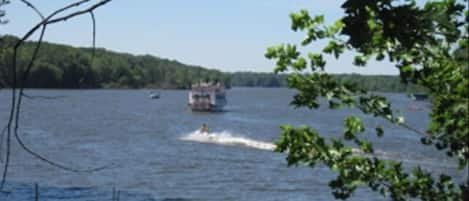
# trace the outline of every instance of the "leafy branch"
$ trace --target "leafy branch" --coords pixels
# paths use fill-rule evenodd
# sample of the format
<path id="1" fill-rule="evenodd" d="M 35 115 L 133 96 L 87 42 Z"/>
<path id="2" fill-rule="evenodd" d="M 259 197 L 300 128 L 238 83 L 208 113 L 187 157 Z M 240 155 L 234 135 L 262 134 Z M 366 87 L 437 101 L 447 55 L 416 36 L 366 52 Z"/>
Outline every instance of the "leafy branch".
<path id="1" fill-rule="evenodd" d="M 438 150 L 445 151 L 448 157 L 456 158 L 460 171 L 469 170 L 469 96 L 469 67 L 467 63 L 469 52 L 469 32 L 467 4 L 456 1 L 432 1 L 419 8 L 414 1 L 401 2 L 392 0 L 372 1 L 358 1 L 348 0 L 342 6 L 346 15 L 330 26 L 324 25 L 324 16 L 311 17 L 306 10 L 291 14 L 292 31 L 306 31 L 306 37 L 299 45 L 304 46 L 311 45 L 313 41 L 327 40 L 328 42 L 321 52 L 302 55 L 295 44 L 281 45 L 268 48 L 265 57 L 276 60 L 275 72 L 294 71 L 287 79 L 289 87 L 299 91 L 293 98 L 292 105 L 299 107 L 318 108 L 322 97 L 326 99 L 330 109 L 338 109 L 344 107 L 358 108 L 362 113 L 385 119 L 394 124 L 400 126 L 420 135 L 422 144 L 426 145 L 433 144 Z M 436 178 L 430 173 L 417 166 L 410 173 L 402 168 L 402 162 L 381 159 L 373 155 L 374 150 L 371 142 L 361 139 L 359 133 L 365 132 L 365 126 L 359 117 L 351 116 L 344 119 L 344 128 L 343 139 L 325 139 L 316 131 L 308 127 L 296 128 L 289 126 L 283 126 L 281 135 L 277 143 L 277 151 L 286 152 L 288 165 L 304 164 L 313 167 L 318 163 L 322 163 L 340 174 L 329 184 L 337 198 L 346 199 L 360 186 L 367 186 L 385 196 L 389 196 L 394 200 L 407 200 L 413 198 L 424 200 L 452 200 L 469 199 L 469 181 L 456 185 L 453 178 L 443 174 Z M 406 123 L 404 118 L 394 112 L 389 101 L 385 97 L 376 95 L 359 88 L 352 82 L 340 83 L 327 73 L 325 55 L 331 55 L 338 60 L 345 51 L 357 53 L 352 64 L 363 68 L 370 59 L 374 58 L 378 61 L 388 60 L 396 65 L 400 72 L 401 82 L 423 86 L 430 95 L 432 107 L 430 124 L 427 131 L 421 131 Z M 352 148 L 344 145 L 343 140 L 353 142 L 365 155 L 357 155 Z M 384 130 L 378 126 L 375 130 L 378 136 L 383 136 Z"/>

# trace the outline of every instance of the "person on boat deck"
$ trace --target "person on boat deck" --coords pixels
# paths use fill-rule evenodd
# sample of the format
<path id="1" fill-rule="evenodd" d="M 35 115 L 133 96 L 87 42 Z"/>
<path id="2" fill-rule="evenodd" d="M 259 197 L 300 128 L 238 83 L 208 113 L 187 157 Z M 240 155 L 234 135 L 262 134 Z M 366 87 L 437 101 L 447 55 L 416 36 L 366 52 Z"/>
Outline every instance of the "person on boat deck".
<path id="1" fill-rule="evenodd" d="M 208 126 L 204 123 L 201 128 L 200 131 L 200 132 L 204 134 L 208 134 L 209 132 Z"/>

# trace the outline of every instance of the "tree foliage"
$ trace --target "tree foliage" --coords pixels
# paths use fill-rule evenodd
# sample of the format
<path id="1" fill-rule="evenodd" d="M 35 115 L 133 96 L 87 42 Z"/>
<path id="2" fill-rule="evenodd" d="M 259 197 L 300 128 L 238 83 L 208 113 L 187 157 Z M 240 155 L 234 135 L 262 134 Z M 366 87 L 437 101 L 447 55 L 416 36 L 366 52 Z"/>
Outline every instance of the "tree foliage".
<path id="1" fill-rule="evenodd" d="M 59 45 L 45 42 L 41 46 L 37 65 L 34 66 L 25 87 L 34 88 L 160 88 L 185 89 L 192 83 L 205 80 L 221 80 L 228 86 L 251 87 L 286 87 L 288 74 L 283 74 L 248 72 L 227 73 L 196 66 L 187 65 L 179 62 L 155 57 L 149 55 L 137 56 L 100 49 L 94 50 L 95 56 L 92 61 L 92 49 L 86 48 L 77 48 L 65 45 Z M 411 92 L 424 91 L 424 89 L 415 85 L 400 83 L 398 76 L 378 75 L 336 74 L 332 77 L 339 82 L 347 82 L 354 83 L 360 88 L 373 91 L 390 92 Z M 9 87 L 11 78 L 8 70 L 11 65 L 12 47 L 18 38 L 11 36 L 0 37 L 0 79 L 0 87 Z M 20 65 L 26 65 L 34 50 L 36 42 L 27 42 L 21 49 L 18 61 Z M 42 71 L 39 75 L 38 70 L 44 70 L 45 67 L 56 70 Z"/>
<path id="2" fill-rule="evenodd" d="M 361 89 L 369 91 L 390 92 L 406 92 L 410 93 L 421 92 L 425 92 L 425 88 L 409 83 L 401 83 L 399 77 L 394 75 L 371 75 L 349 74 L 331 74 L 333 79 L 340 83 L 352 83 Z M 288 87 L 287 78 L 289 74 L 262 73 L 256 72 L 236 72 L 234 73 L 229 73 L 232 86 L 249 87 Z"/>
<path id="3" fill-rule="evenodd" d="M 75 48 L 69 46 L 53 44 L 44 42 L 41 46 L 40 52 L 37 59 L 37 65 L 33 66 L 29 81 L 26 83 L 26 87 L 33 88 L 138 88 L 146 87 L 151 88 L 173 88 L 182 89 L 190 87 L 191 83 L 207 80 L 219 80 L 229 84 L 229 76 L 217 70 L 211 70 L 200 67 L 183 64 L 177 61 L 159 58 L 147 55 L 138 56 L 122 53 L 117 53 L 103 49 Z M 18 38 L 11 36 L 0 37 L 2 41 L 0 45 L 2 52 L 0 52 L 0 87 L 7 87 L 11 85 L 7 81 L 12 79 L 8 71 L 11 64 L 12 46 L 17 42 Z M 25 66 L 31 57 L 36 44 L 35 42 L 26 42 L 22 48 L 18 57 L 18 62 L 19 66 Z"/>
<path id="4" fill-rule="evenodd" d="M 439 1 L 429 1 L 419 7 L 414 0 L 403 1 L 391 0 L 347 0 L 342 6 L 345 12 L 344 16 L 331 25 L 325 25 L 323 16 L 312 16 L 305 10 L 291 14 L 292 30 L 305 32 L 306 36 L 300 46 L 311 46 L 320 40 L 328 42 L 321 51 L 302 55 L 295 44 L 285 44 L 269 48 L 265 57 L 276 60 L 276 72 L 294 72 L 287 78 L 288 86 L 298 91 L 291 103 L 298 107 L 318 108 L 320 104 L 319 97 L 326 97 L 329 108 L 355 107 L 365 114 L 385 119 L 392 123 L 409 129 L 422 137 L 422 144 L 433 146 L 455 160 L 461 172 L 469 169 L 468 165 L 469 155 L 469 66 L 468 62 L 469 46 L 469 14 L 466 1 L 445 0 Z M 322 136 L 314 129 L 309 127 L 296 128 L 288 125 L 282 127 L 282 133 L 277 143 L 277 151 L 286 152 L 289 165 L 305 164 L 314 167 L 320 162 L 339 174 L 329 184 L 336 198 L 347 199 L 359 186 L 367 186 L 372 190 L 395 200 L 409 200 L 415 198 L 422 200 L 469 200 L 468 191 L 469 181 L 460 182 L 444 174 L 435 175 L 418 166 L 410 170 L 403 168 L 402 162 L 381 159 L 375 156 L 372 143 L 361 135 L 367 128 L 364 122 L 356 116 L 349 116 L 344 121 L 343 139 L 329 139 Z M 393 62 L 399 70 L 401 82 L 413 84 L 426 90 L 432 98 L 431 103 L 430 122 L 426 131 L 419 131 L 406 123 L 405 119 L 395 112 L 386 98 L 364 90 L 352 82 L 339 82 L 326 72 L 326 56 L 338 59 L 346 51 L 356 54 L 353 64 L 362 68 L 371 59 Z M 384 132 L 380 126 L 375 129 L 377 136 L 382 136 Z M 351 142 L 363 155 L 352 153 Z"/>
<path id="5" fill-rule="evenodd" d="M 278 74 L 271 73 L 249 72 L 236 72 L 234 73 L 228 73 L 231 79 L 230 78 L 232 87 L 233 86 L 248 87 L 285 87 L 286 85 L 286 79 L 287 75 L 285 74 L 278 75 Z"/>
<path id="6" fill-rule="evenodd" d="M 0 25 L 5 23 L 8 21 L 5 18 L 6 13 L 5 10 L 1 9 L 2 7 L 3 6 L 9 3 L 9 0 L 0 0 Z"/>

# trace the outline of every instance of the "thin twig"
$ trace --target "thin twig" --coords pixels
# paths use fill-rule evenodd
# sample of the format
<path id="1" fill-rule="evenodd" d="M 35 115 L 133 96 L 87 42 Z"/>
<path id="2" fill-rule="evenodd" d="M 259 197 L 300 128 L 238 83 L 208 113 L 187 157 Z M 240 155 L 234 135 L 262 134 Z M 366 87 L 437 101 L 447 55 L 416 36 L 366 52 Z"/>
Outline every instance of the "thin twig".
<path id="1" fill-rule="evenodd" d="M 92 38 L 93 36 L 92 45 L 92 55 L 90 65 L 93 65 L 95 55 L 96 39 L 96 23 L 95 16 L 93 12 L 94 11 L 91 11 L 89 12 L 92 20 L 93 33 Z"/>
<path id="2" fill-rule="evenodd" d="M 20 87 L 20 95 L 19 102 L 21 102 L 21 94 L 23 94 L 24 84 L 25 84 L 27 79 L 28 79 L 29 73 L 33 66 L 36 59 L 41 45 L 43 40 L 43 38 L 47 25 L 43 25 L 42 28 L 39 39 L 37 43 L 30 61 L 25 71 L 23 72 L 22 77 L 22 81 Z M 16 52 L 19 49 L 15 49 Z"/>
<path id="3" fill-rule="evenodd" d="M 37 153 L 33 151 L 28 147 L 26 146 L 19 136 L 18 132 L 19 124 L 19 120 L 21 105 L 22 96 L 21 95 L 18 97 L 18 101 L 16 105 L 16 112 L 15 121 L 14 134 L 17 141 L 23 149 L 32 155 L 41 160 L 53 166 L 66 170 L 74 172 L 91 172 L 103 169 L 104 167 L 95 168 L 87 170 L 80 170 L 62 165 L 52 161 Z M 35 49 L 32 57 L 25 72 L 21 83 L 20 84 L 20 94 L 23 94 L 24 87 L 24 83 L 26 83 L 29 73 L 37 57 L 38 51 L 42 43 L 43 37 L 46 27 L 48 23 L 45 23 L 43 26 L 40 37 Z M 76 15 L 70 15 L 73 16 L 78 16 Z"/>
<path id="4" fill-rule="evenodd" d="M 2 162 L 4 162 L 3 159 L 2 155 L 1 152 L 2 154 L 3 145 L 3 141 L 7 128 L 7 126 L 5 126 L 2 130 L 0 134 L 0 162 L 4 163 Z"/>
<path id="5" fill-rule="evenodd" d="M 381 114 L 378 114 L 378 116 L 396 125 L 400 126 L 416 133 L 425 136 L 430 136 L 430 134 L 419 130 L 408 124 L 404 122 L 394 123 L 393 121 Z M 362 112 L 366 110 L 362 107 L 358 107 Z M 368 104 L 367 105 L 369 107 L 373 107 Z"/>
<path id="6" fill-rule="evenodd" d="M 72 13 L 68 15 L 54 19 L 48 20 L 43 24 L 51 24 L 56 23 L 61 21 L 65 21 L 76 16 L 84 14 L 92 11 L 98 7 L 99 7 L 111 1 L 112 0 L 104 0 L 98 3 L 93 5 L 86 9 Z"/>
<path id="7" fill-rule="evenodd" d="M 65 16 L 53 19 L 56 15 L 71 8 L 79 6 L 91 0 L 82 0 L 68 5 L 62 8 L 57 10 L 45 18 L 43 16 L 32 4 L 26 1 L 21 1 L 24 3 L 35 11 L 42 19 L 42 21 L 33 27 L 15 44 L 13 53 L 11 70 L 12 72 L 12 94 L 10 114 L 7 125 L 7 140 L 6 157 L 0 187 L 1 191 L 4 187 L 8 171 L 11 147 L 11 127 L 14 119 L 15 121 L 14 134 L 17 141 L 25 151 L 39 159 L 53 166 L 66 170 L 77 172 L 87 172 L 98 171 L 107 167 L 104 167 L 87 170 L 79 170 L 61 165 L 50 160 L 33 151 L 24 144 L 18 134 L 20 108 L 21 104 L 21 99 L 24 94 L 22 93 L 30 70 L 34 63 L 39 49 L 46 26 L 46 25 L 55 23 L 66 20 L 71 18 L 89 12 L 91 12 L 95 9 L 107 3 L 112 0 L 104 0 L 91 6 L 87 9 L 75 12 Z M 36 32 L 39 27 L 43 27 L 40 39 L 37 45 L 34 53 L 27 68 L 23 73 L 21 82 L 19 86 L 20 93 L 17 94 L 17 57 L 19 47 L 34 33 Z M 18 102 L 15 98 L 18 94 Z"/>
<path id="8" fill-rule="evenodd" d="M 20 43 L 15 44 L 18 46 L 22 44 L 21 43 L 27 40 L 33 33 L 37 31 L 37 29 L 47 23 L 50 19 L 58 14 L 67 10 L 74 7 L 77 7 L 85 3 L 91 1 L 89 0 L 81 0 L 81 1 L 70 4 L 62 8 L 57 10 L 44 19 L 39 23 L 37 24 L 32 28 L 20 39 Z"/>
<path id="9" fill-rule="evenodd" d="M 16 96 L 16 85 L 17 87 L 16 80 L 16 64 L 17 48 L 15 48 L 15 50 L 13 54 L 13 60 L 11 69 L 13 75 L 12 80 L 13 78 L 12 85 L 12 97 L 10 109 L 10 113 L 7 125 L 7 140 L 6 157 L 2 177 L 2 179 L 0 183 L 0 190 L 3 190 L 6 181 L 6 177 L 8 172 L 9 162 L 10 157 L 11 133 L 11 126 L 13 119 L 15 115 L 14 110 L 15 112 Z"/>
<path id="10" fill-rule="evenodd" d="M 45 18 L 43 14 L 31 3 L 30 2 L 25 0 L 21 0 L 21 2 L 25 3 L 25 4 L 36 12 L 41 18 L 42 19 L 44 20 Z"/>
<path id="11" fill-rule="evenodd" d="M 414 132 L 424 136 L 430 136 L 430 134 L 419 130 L 404 122 L 400 123 L 398 123 L 398 125 L 407 129 Z"/>
<path id="12" fill-rule="evenodd" d="M 39 188 L 37 183 L 35 183 L 35 201 L 39 201 Z"/>
<path id="13" fill-rule="evenodd" d="M 96 168 L 82 170 L 69 167 L 57 163 L 52 161 L 37 153 L 33 151 L 28 147 L 26 146 L 16 131 L 15 133 L 15 138 L 22 148 L 30 154 L 39 159 L 55 167 L 65 170 L 73 172 L 80 173 L 93 172 L 101 170 L 106 168 L 110 166 L 104 166 Z"/>
<path id="14" fill-rule="evenodd" d="M 2 179 L 0 185 L 0 190 L 3 189 L 8 171 L 10 154 L 11 134 L 11 126 L 14 115 L 15 117 L 15 133 L 17 133 L 19 113 L 18 112 L 21 101 L 21 94 L 18 98 L 18 102 L 16 110 L 16 116 L 15 114 L 16 94 L 17 79 L 16 72 L 16 61 L 18 48 L 22 41 L 18 41 L 14 49 L 13 59 L 12 66 L 13 79 L 12 98 L 10 115 L 7 126 L 8 133 L 7 134 L 7 144 L 6 157 Z M 27 69 L 26 69 L 25 73 L 29 71 L 33 64 L 38 52 L 40 45 L 38 42 L 35 49 L 32 57 Z M 41 42 L 47 25 L 44 25 L 40 37 Z M 20 87 L 20 95 L 23 90 L 23 82 Z M 26 74 L 23 77 L 23 81 L 25 81 L 27 77 Z M 35 7 L 31 5 L 30 7 L 34 9 Z M 38 12 L 41 17 L 43 16 Z"/>
<path id="15" fill-rule="evenodd" d="M 24 93 L 24 92 L 20 95 L 24 97 L 24 98 L 33 99 L 45 99 L 49 100 L 56 99 L 66 98 L 66 96 L 46 96 L 34 95 L 30 95 Z"/>

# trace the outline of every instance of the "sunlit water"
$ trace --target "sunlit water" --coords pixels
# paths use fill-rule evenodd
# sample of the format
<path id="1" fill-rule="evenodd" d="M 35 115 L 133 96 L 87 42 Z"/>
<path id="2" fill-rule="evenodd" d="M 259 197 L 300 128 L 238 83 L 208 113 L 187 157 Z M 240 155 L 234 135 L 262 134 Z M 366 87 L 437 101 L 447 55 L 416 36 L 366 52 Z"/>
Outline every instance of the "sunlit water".
<path id="1" fill-rule="evenodd" d="M 324 108 L 317 110 L 295 109 L 289 105 L 294 92 L 286 89 L 236 88 L 228 92 L 228 104 L 224 113 L 193 113 L 187 109 L 187 91 L 161 91 L 161 99 L 148 99 L 148 90 L 27 90 L 28 95 L 64 96 L 53 100 L 25 100 L 21 115 L 20 134 L 27 145 L 37 152 L 59 163 L 81 169 L 108 166 L 103 170 L 91 173 L 77 173 L 61 170 L 39 161 L 20 149 L 17 143 L 13 143 L 10 171 L 8 177 L 7 193 L 0 193 L 0 200 L 26 201 L 33 200 L 33 183 L 39 183 L 41 200 L 54 201 L 68 201 L 111 200 L 113 187 L 122 191 L 119 198 L 126 201 L 155 200 L 241 200 L 290 200 L 295 201 L 318 200 L 334 200 L 327 182 L 335 176 L 327 168 L 319 166 L 314 169 L 303 167 L 286 167 L 285 154 L 273 152 L 275 139 L 279 136 L 281 124 L 310 125 L 329 137 L 339 137 L 343 130 L 343 118 L 356 111 L 352 110 L 331 111 Z M 406 165 L 421 165 L 434 173 L 443 172 L 456 175 L 455 165 L 431 147 L 419 146 L 419 135 L 368 116 L 363 116 L 369 129 L 363 136 L 375 142 L 378 157 L 403 160 Z M 424 131 L 428 118 L 428 103 L 411 101 L 405 94 L 384 94 L 391 99 L 393 106 L 401 110 L 409 123 Z M 9 110 L 10 90 L 0 90 L 0 122 L 6 122 Z M 352 200 L 386 200 L 367 190 L 358 190 Z M 385 138 L 375 138 L 374 127 L 379 125 L 385 126 Z M 198 129 L 204 123 L 208 124 L 211 133 L 199 133 Z"/>

